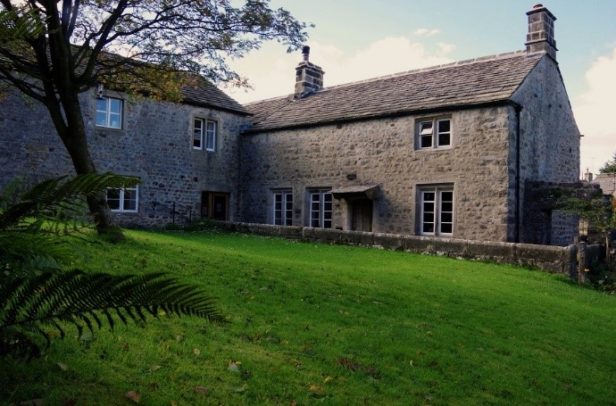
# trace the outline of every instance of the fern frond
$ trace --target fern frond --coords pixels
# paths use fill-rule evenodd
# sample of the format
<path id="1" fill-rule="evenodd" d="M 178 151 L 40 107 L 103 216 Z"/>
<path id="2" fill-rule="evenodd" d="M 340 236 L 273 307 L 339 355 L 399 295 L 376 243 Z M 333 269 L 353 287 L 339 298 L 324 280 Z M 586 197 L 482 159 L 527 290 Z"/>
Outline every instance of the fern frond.
<path id="1" fill-rule="evenodd" d="M 34 231 L 39 231 L 42 219 L 57 219 L 62 216 L 68 217 L 83 211 L 84 203 L 83 198 L 103 191 L 108 188 L 118 188 L 137 185 L 139 178 L 116 175 L 111 173 L 99 174 L 94 173 L 81 175 L 72 178 L 62 177 L 46 180 L 36 185 L 22 196 L 17 203 L 11 205 L 0 214 L 0 230 L 5 230 L 12 227 L 28 225 Z M 29 218 L 36 218 L 40 222 L 25 222 Z"/>
<path id="2" fill-rule="evenodd" d="M 94 274 L 73 271 L 66 273 L 45 273 L 35 277 L 6 278 L 0 279 L 0 356 L 10 355 L 18 357 L 35 357 L 40 355 L 42 349 L 49 345 L 49 334 L 42 328 L 49 327 L 59 331 L 62 337 L 65 333 L 61 324 L 66 323 L 73 325 L 80 335 L 84 328 L 93 332 L 107 324 L 112 330 L 117 320 L 127 325 L 130 319 L 137 324 L 146 320 L 146 314 L 158 317 L 159 308 L 172 315 L 190 315 L 204 318 L 213 322 L 223 322 L 225 318 L 216 310 L 213 300 L 194 287 L 181 284 L 163 274 L 157 274 L 118 276 L 100 273 Z"/>

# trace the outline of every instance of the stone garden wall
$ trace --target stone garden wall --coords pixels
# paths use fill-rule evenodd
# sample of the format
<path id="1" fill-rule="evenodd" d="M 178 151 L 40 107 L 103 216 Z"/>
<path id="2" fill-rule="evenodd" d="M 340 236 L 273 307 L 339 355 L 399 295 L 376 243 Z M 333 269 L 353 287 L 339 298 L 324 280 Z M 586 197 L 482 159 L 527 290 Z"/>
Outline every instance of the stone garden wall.
<path id="1" fill-rule="evenodd" d="M 232 231 L 318 242 L 377 247 L 387 249 L 446 256 L 450 257 L 482 260 L 533 267 L 547 272 L 571 275 L 575 273 L 577 249 L 575 245 L 564 247 L 516 243 L 494 242 L 487 242 L 457 239 L 433 239 L 425 237 L 328 229 L 313 228 L 297 226 L 280 226 L 264 224 L 226 222 L 221 224 L 224 229 Z"/>

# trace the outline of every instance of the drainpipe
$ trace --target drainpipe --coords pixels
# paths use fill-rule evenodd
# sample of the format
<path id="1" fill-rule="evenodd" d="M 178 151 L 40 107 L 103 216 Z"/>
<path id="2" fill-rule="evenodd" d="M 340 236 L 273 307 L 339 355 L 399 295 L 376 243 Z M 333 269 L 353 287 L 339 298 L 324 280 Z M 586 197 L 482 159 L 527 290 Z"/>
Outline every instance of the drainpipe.
<path id="1" fill-rule="evenodd" d="M 520 126 L 522 106 L 514 102 L 515 115 L 516 117 L 516 126 L 515 130 L 516 134 L 516 164 L 515 187 L 515 205 L 516 209 L 515 216 L 515 233 L 514 242 L 518 243 L 520 242 L 521 228 L 521 181 L 520 171 L 521 161 L 520 157 L 521 153 L 521 142 L 520 137 L 521 133 Z"/>

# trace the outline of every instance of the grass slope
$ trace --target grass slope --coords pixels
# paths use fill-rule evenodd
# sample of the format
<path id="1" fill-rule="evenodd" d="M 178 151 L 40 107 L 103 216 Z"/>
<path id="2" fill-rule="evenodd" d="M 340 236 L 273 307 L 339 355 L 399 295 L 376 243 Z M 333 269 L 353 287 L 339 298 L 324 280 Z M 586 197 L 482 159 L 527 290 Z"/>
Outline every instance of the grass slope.
<path id="1" fill-rule="evenodd" d="M 24 365 L 5 359 L 0 370 L 0 399 L 8 404 L 41 397 L 49 404 L 128 404 L 124 394 L 132 389 L 141 393 L 141 404 L 305 404 L 322 401 L 332 404 L 612 404 L 616 398 L 616 298 L 572 285 L 558 277 L 513 267 L 371 249 L 303 243 L 240 234 L 128 232 L 129 240 L 119 245 L 81 244 L 74 246 L 85 258 L 75 264 L 88 270 L 118 273 L 165 271 L 176 275 L 180 280 L 199 285 L 218 298 L 219 307 L 231 323 L 217 327 L 193 318 L 164 318 L 145 327 L 117 328 L 115 334 L 106 331 L 55 341 L 45 358 Z"/>

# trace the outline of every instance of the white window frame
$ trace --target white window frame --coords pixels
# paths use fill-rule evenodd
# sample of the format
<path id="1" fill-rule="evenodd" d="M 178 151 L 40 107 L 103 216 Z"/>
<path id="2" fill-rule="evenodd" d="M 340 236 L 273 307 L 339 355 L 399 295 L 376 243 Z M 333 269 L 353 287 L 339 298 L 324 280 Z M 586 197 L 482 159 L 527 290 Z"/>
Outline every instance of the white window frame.
<path id="1" fill-rule="evenodd" d="M 138 212 L 139 206 L 139 188 L 137 184 L 136 186 L 132 187 L 118 188 L 115 190 L 119 190 L 119 209 L 109 209 L 113 212 L 124 213 L 134 213 Z M 125 209 L 125 191 L 135 191 L 135 209 Z M 116 188 L 108 188 L 107 191 L 112 190 Z M 106 193 L 106 199 L 108 198 Z"/>
<path id="2" fill-rule="evenodd" d="M 204 135 L 205 133 L 205 143 L 206 151 L 210 152 L 214 152 L 216 149 L 217 137 L 218 129 L 218 125 L 217 121 L 211 120 L 205 120 Z M 210 131 L 209 127 L 210 123 L 213 127 L 213 130 Z"/>
<path id="3" fill-rule="evenodd" d="M 272 224 L 276 225 L 291 226 L 293 223 L 293 194 L 291 189 L 286 189 L 282 190 L 273 190 L 272 211 Z M 276 206 L 278 197 L 280 197 L 281 208 L 278 210 Z M 280 220 L 281 221 L 277 221 L 279 216 Z M 288 207 L 290 202 L 290 208 Z"/>
<path id="4" fill-rule="evenodd" d="M 436 118 L 420 119 L 416 121 L 416 135 L 415 137 L 416 149 L 422 150 L 441 149 L 447 149 L 452 147 L 453 143 L 452 121 L 450 117 L 438 117 Z M 431 140 L 431 146 L 422 146 L 422 137 L 430 134 Z M 449 131 L 439 131 L 439 123 L 449 121 Z M 441 145 L 439 141 L 440 135 L 449 135 L 449 143 Z M 431 127 L 431 131 L 422 128 L 429 123 Z"/>
<path id="5" fill-rule="evenodd" d="M 103 97 L 96 100 L 96 107 L 95 124 L 97 127 L 115 129 L 123 129 L 123 118 L 124 102 L 121 98 L 107 97 Z M 113 113 L 111 110 L 111 101 L 118 101 L 120 104 L 120 113 Z M 115 115 L 119 115 L 119 126 L 111 126 L 111 117 Z M 98 116 L 99 112 L 105 114 L 105 124 L 98 124 Z M 105 110 L 98 110 L 98 101 L 105 100 Z"/>
<path id="6" fill-rule="evenodd" d="M 420 235 L 443 237 L 450 237 L 454 235 L 455 221 L 455 196 L 453 184 L 443 184 L 441 185 L 423 185 L 418 187 L 418 201 L 419 213 L 418 230 Z M 424 217 L 427 212 L 425 210 L 425 203 L 433 203 L 433 232 L 424 231 L 424 227 L 425 221 Z M 447 211 L 443 210 L 443 204 L 448 202 L 443 200 L 443 193 L 451 193 L 451 211 Z M 442 232 L 442 224 L 451 224 L 451 232 Z M 428 193 L 434 194 L 434 199 L 426 201 L 424 197 Z M 443 214 L 451 214 L 451 221 L 443 221 Z"/>
<path id="7" fill-rule="evenodd" d="M 308 189 L 308 200 L 309 226 L 316 228 L 333 228 L 333 196 L 331 193 L 331 189 L 327 188 L 328 189 Z M 328 211 L 325 208 L 325 200 L 329 200 L 331 207 Z M 318 204 L 318 208 L 314 211 L 313 207 L 314 203 Z M 317 201 L 314 197 L 318 197 Z M 315 226 L 315 222 L 318 224 Z"/>
<path id="8" fill-rule="evenodd" d="M 192 135 L 192 143 L 193 149 L 199 150 L 203 150 L 204 133 L 205 129 L 205 120 L 201 118 L 193 118 Z M 200 129 L 197 135 L 197 123 L 200 123 Z M 195 145 L 195 141 L 199 140 L 198 141 L 198 145 Z M 198 135 L 198 137 L 194 136 Z"/>
<path id="9" fill-rule="evenodd" d="M 215 152 L 216 148 L 218 133 L 218 121 L 196 117 L 193 119 L 192 132 L 192 145 L 193 149 L 200 150 L 204 149 L 209 152 Z M 201 127 L 199 131 L 198 138 L 195 137 L 197 128 L 196 123 L 199 122 Z M 198 145 L 194 145 L 196 140 L 198 140 Z"/>

